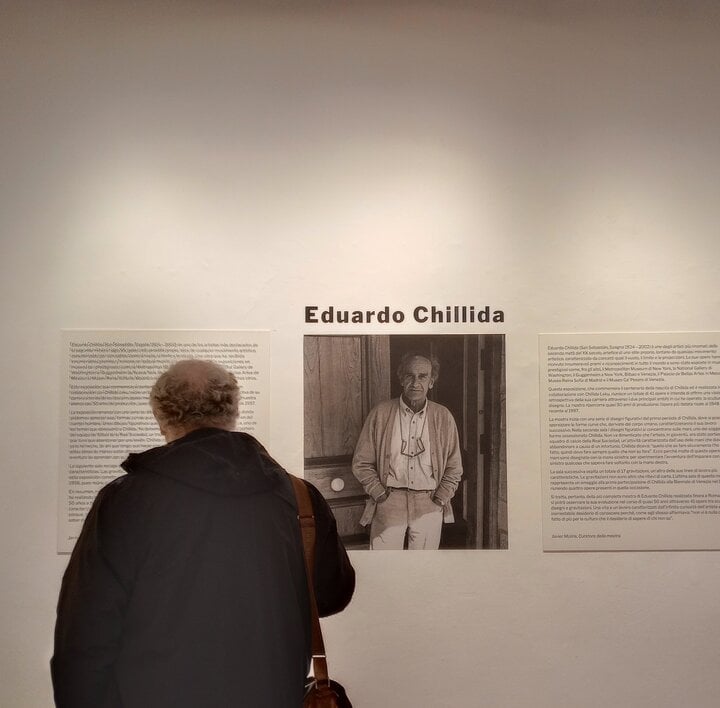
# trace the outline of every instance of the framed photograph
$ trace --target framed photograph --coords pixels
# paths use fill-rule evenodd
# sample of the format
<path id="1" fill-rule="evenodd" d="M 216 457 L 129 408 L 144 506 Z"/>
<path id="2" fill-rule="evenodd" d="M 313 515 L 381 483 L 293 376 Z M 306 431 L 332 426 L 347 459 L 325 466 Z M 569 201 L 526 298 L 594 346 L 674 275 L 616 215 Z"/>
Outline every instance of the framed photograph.
<path id="1" fill-rule="evenodd" d="M 443 521 L 438 542 L 416 545 L 412 520 L 404 537 L 399 536 L 394 548 L 499 549 L 508 548 L 505 397 L 505 343 L 503 334 L 473 335 L 312 335 L 304 336 L 304 475 L 329 501 L 346 545 L 351 549 L 385 548 L 372 536 L 376 513 L 391 491 L 394 505 L 413 507 L 423 494 L 443 509 Z M 402 433 L 400 405 L 414 395 L 414 385 L 421 403 L 428 400 L 417 421 L 425 443 L 413 448 L 413 436 Z M 421 468 L 426 459 L 424 474 L 394 473 L 406 461 L 408 469 Z M 425 385 L 409 383 L 412 378 L 426 377 Z"/>

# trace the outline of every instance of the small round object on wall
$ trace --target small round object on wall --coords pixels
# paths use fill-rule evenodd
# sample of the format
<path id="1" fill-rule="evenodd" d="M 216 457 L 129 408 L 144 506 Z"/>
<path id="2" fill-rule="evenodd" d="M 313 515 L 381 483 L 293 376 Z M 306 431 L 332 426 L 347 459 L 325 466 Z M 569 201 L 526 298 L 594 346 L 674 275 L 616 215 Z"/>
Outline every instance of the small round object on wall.
<path id="1" fill-rule="evenodd" d="M 330 485 L 332 490 L 336 492 L 339 492 L 343 490 L 345 486 L 345 481 L 341 478 L 333 478 Z"/>

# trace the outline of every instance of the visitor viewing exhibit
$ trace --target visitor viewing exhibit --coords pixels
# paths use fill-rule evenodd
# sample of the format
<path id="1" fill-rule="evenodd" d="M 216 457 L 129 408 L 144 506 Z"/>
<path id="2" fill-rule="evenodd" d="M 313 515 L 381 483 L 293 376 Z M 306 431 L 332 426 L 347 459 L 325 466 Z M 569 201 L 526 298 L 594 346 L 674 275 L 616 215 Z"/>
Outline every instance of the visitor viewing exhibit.
<path id="1" fill-rule="evenodd" d="M 716 708 L 720 691 L 717 663 L 720 617 L 714 591 L 720 584 L 720 288 L 720 4 L 704 0 L 321 2 L 9 2 L 0 11 L 2 165 L 0 303 L 5 334 L 0 535 L 3 559 L 0 706 L 40 708 L 54 705 L 49 665 L 61 580 L 79 527 L 97 490 L 120 474 L 124 458 L 163 442 L 147 405 L 151 382 L 176 359 L 214 358 L 236 374 L 241 396 L 239 427 L 256 436 L 283 468 L 314 483 L 332 510 L 356 573 L 355 595 L 345 611 L 322 620 L 331 677 L 344 684 L 355 708 L 677 708 Z"/>

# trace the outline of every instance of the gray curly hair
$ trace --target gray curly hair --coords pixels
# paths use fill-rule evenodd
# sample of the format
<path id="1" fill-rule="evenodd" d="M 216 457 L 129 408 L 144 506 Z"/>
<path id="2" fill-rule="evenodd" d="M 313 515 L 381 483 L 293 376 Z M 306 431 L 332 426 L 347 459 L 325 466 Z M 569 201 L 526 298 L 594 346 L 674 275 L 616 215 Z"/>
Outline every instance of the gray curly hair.
<path id="1" fill-rule="evenodd" d="M 398 380 L 402 381 L 412 360 L 416 358 L 423 358 L 429 361 L 431 365 L 431 376 L 434 381 L 437 382 L 440 372 L 440 361 L 435 355 L 426 353 L 419 351 L 407 351 L 402 357 L 396 371 Z"/>
<path id="2" fill-rule="evenodd" d="M 190 429 L 202 427 L 234 427 L 238 414 L 239 390 L 236 378 L 233 374 L 214 362 L 196 359 L 180 360 L 174 364 L 157 379 L 150 392 L 150 404 L 156 417 L 161 424 L 168 427 Z"/>

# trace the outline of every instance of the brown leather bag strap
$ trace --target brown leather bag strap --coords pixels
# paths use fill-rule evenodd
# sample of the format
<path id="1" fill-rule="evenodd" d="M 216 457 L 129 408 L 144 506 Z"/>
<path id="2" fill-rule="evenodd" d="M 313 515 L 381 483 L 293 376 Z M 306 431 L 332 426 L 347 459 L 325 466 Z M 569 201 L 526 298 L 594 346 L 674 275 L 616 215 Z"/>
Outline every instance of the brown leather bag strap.
<path id="1" fill-rule="evenodd" d="M 289 475 L 294 488 L 298 509 L 298 517 L 300 524 L 305 560 L 311 617 L 313 674 L 318 685 L 329 684 L 326 654 L 322 634 L 313 583 L 315 562 L 315 522 L 310 495 L 304 482 L 293 475 Z"/>

